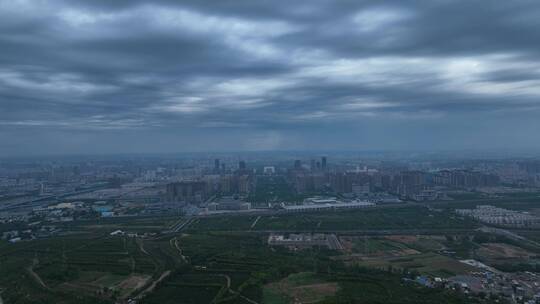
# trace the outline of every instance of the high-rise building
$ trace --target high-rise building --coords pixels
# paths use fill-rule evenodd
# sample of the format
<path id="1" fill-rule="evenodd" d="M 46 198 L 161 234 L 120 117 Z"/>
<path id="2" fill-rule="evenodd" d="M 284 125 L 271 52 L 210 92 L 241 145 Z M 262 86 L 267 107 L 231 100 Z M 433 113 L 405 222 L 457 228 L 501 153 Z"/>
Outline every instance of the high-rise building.
<path id="1" fill-rule="evenodd" d="M 326 156 L 324 156 L 321 158 L 321 162 L 322 170 L 326 170 L 327 166 L 327 160 Z"/>
<path id="2" fill-rule="evenodd" d="M 201 202 L 205 200 L 207 196 L 207 189 L 205 181 L 181 181 L 183 182 L 178 182 L 167 184 L 166 191 L 167 199 L 172 202 Z"/>
<path id="3" fill-rule="evenodd" d="M 295 160 L 294 164 L 294 168 L 297 169 L 301 169 L 301 167 L 302 165 L 300 160 Z"/>
<path id="4" fill-rule="evenodd" d="M 421 171 L 404 171 L 394 177 L 394 181 L 396 192 L 403 196 L 410 196 L 414 194 L 418 194 L 425 189 L 426 183 L 426 174 Z"/>
<path id="5" fill-rule="evenodd" d="M 357 195 L 366 195 L 370 193 L 370 184 L 368 183 L 364 183 L 366 184 L 352 184 L 352 192 Z"/>
<path id="6" fill-rule="evenodd" d="M 247 175 L 242 175 L 238 177 L 238 192 L 242 194 L 245 194 L 250 192 L 250 183 L 249 176 Z"/>
<path id="7" fill-rule="evenodd" d="M 434 175 L 433 181 L 435 185 L 450 186 L 460 188 L 471 188 L 480 187 L 495 186 L 499 184 L 499 176 L 492 174 L 488 174 L 480 172 L 463 170 L 443 170 Z"/>
<path id="8" fill-rule="evenodd" d="M 219 172 L 220 168 L 220 161 L 219 159 L 215 159 L 214 164 L 214 170 L 215 172 Z"/>
<path id="9" fill-rule="evenodd" d="M 245 161 L 239 161 L 239 168 L 240 170 L 244 170 L 246 169 L 246 165 Z"/>
<path id="10" fill-rule="evenodd" d="M 263 169 L 263 173 L 267 175 L 271 175 L 275 173 L 275 167 L 273 166 L 265 166 Z"/>
<path id="11" fill-rule="evenodd" d="M 341 172 L 340 173 L 330 174 L 329 179 L 330 185 L 333 190 L 338 193 L 351 193 L 352 191 L 352 182 L 351 175 L 350 177 L 347 173 Z"/>
<path id="12" fill-rule="evenodd" d="M 230 193 L 231 191 L 231 176 L 229 175 L 223 175 L 221 176 L 220 185 L 220 189 L 222 193 Z"/>

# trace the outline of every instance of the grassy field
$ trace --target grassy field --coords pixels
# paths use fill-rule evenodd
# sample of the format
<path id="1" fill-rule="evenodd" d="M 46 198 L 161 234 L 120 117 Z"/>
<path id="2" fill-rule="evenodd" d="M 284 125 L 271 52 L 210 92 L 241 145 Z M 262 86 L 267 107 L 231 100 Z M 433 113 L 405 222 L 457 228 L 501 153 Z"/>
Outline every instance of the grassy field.
<path id="1" fill-rule="evenodd" d="M 361 304 L 376 303 L 386 303 L 390 304 L 405 303 L 442 304 L 459 303 L 477 303 L 476 300 L 467 298 L 444 290 L 422 288 L 418 286 L 409 284 L 405 284 L 400 280 L 399 276 L 373 272 L 375 273 L 356 273 L 347 276 L 343 275 L 337 275 L 333 277 L 339 282 L 339 289 L 335 296 L 322 302 L 326 304 L 335 303 L 357 303 Z"/>
<path id="2" fill-rule="evenodd" d="M 160 247 L 164 244 L 157 242 L 149 242 L 148 246 L 141 247 L 134 238 L 118 237 L 112 237 L 108 235 L 92 235 L 84 234 L 79 236 L 61 237 L 23 242 L 0 248 L 0 285 L 7 290 L 2 294 L 5 300 L 20 298 L 21 294 L 35 294 L 32 290 L 39 289 L 39 298 L 58 303 L 62 303 L 62 299 L 69 299 L 73 296 L 81 301 L 97 302 L 108 302 L 116 298 L 127 297 L 131 293 L 145 285 L 153 275 L 170 267 L 170 260 Z M 25 269 L 24 273 L 25 277 L 20 277 L 21 269 Z M 10 267 L 16 267 L 18 271 L 12 272 Z M 29 298 L 33 301 L 38 299 Z"/>
<path id="3" fill-rule="evenodd" d="M 473 253 L 472 248 L 479 247 L 475 245 L 465 237 L 457 237 L 448 239 L 443 236 L 392 235 L 383 237 L 340 236 L 340 240 L 345 248 L 344 254 L 332 258 L 342 261 L 348 265 L 352 265 L 383 270 L 393 269 L 400 271 L 414 271 L 418 273 L 434 276 L 446 277 L 458 274 L 463 274 L 475 269 L 458 261 L 454 258 L 439 254 L 440 250 L 456 251 L 456 255 L 462 254 L 461 258 L 470 258 Z M 473 244 L 475 247 L 466 247 Z M 463 253 L 457 252 L 461 249 Z"/>
<path id="4" fill-rule="evenodd" d="M 81 233 L 86 232 L 90 229 L 92 230 L 92 234 L 105 233 L 116 230 L 122 230 L 126 232 L 151 233 L 157 233 L 168 228 L 173 223 L 178 220 L 178 216 L 146 216 L 144 217 L 116 217 L 87 220 L 82 220 L 73 222 L 63 223 L 60 227 L 65 231 L 70 231 L 76 233 Z"/>
<path id="5" fill-rule="evenodd" d="M 459 274 L 463 274 L 475 270 L 474 268 L 459 262 L 454 259 L 441 255 L 433 253 L 426 253 L 422 254 L 418 254 L 401 257 L 373 257 L 355 261 L 354 264 L 363 267 L 374 268 L 383 270 L 391 268 L 393 269 L 400 270 L 416 271 L 419 273 L 433 276 L 448 277 Z"/>
<path id="6" fill-rule="evenodd" d="M 396 208 L 329 212 L 321 213 L 266 215 L 262 216 L 253 230 L 282 230 L 305 231 L 328 231 L 351 230 L 402 229 L 465 229 L 474 228 L 478 225 L 467 219 L 459 219 L 450 212 L 435 212 L 423 207 L 409 207 L 405 208 Z M 215 217 L 201 218 L 189 227 L 190 231 L 212 230 L 221 231 L 228 231 L 249 230 L 256 216 L 232 216 L 228 217 Z"/>
<path id="7" fill-rule="evenodd" d="M 201 275 L 188 274 L 186 275 L 176 275 L 172 277 L 163 284 L 154 292 L 144 299 L 142 303 L 146 304 L 177 303 L 188 304 L 209 303 L 218 296 L 219 291 L 225 286 L 225 281 L 223 278 L 201 274 Z"/>
<path id="8" fill-rule="evenodd" d="M 59 238 L 23 243 L 0 247 L 0 286 L 5 290 L 2 296 L 7 303 L 33 303 L 37 302 L 62 303 L 110 303 L 146 286 L 166 270 L 173 273 L 158 284 L 153 291 L 143 298 L 142 303 L 250 303 L 291 303 L 296 299 L 301 299 L 305 302 L 345 303 L 373 303 L 379 300 L 397 304 L 395 291 L 399 290 L 405 294 L 417 294 L 417 286 L 402 286 L 398 276 L 377 270 L 369 276 L 359 273 L 350 273 L 351 268 L 329 258 L 335 254 L 319 250 L 308 250 L 293 252 L 280 248 L 271 248 L 265 245 L 266 233 L 218 232 L 214 231 L 176 235 L 178 249 L 172 236 L 141 241 L 122 237 L 95 236 L 91 238 Z M 443 258 L 431 255 L 426 255 L 419 259 L 390 261 L 396 268 L 402 266 L 435 273 L 445 266 L 455 268 L 453 264 Z M 377 246 L 385 250 L 396 246 L 392 240 L 381 239 Z M 442 290 L 431 296 L 446 304 L 448 296 Z M 46 286 L 41 286 L 30 270 L 21 272 L 29 266 Z M 417 302 L 419 296 L 402 303 L 436 303 L 432 302 Z M 382 264 L 368 266 L 384 268 Z"/>
<path id="9" fill-rule="evenodd" d="M 400 252 L 409 248 L 404 245 L 400 243 L 381 238 L 366 238 L 358 237 L 351 240 L 352 244 L 352 249 L 351 247 L 353 253 L 361 253 L 366 255 L 381 254 L 388 252 Z"/>
<path id="10" fill-rule="evenodd" d="M 285 304 L 296 301 L 302 303 L 314 303 L 319 302 L 328 297 L 335 295 L 338 289 L 338 284 L 335 282 L 329 282 L 324 279 L 324 277 L 311 272 L 302 272 L 289 275 L 288 277 L 276 282 L 265 285 L 263 291 L 263 303 L 276 304 Z"/>
<path id="11" fill-rule="evenodd" d="M 403 293 L 412 295 L 406 303 L 446 303 L 457 296 L 440 291 L 426 297 L 434 301 L 417 302 L 424 291 L 416 286 L 403 285 L 398 274 L 387 272 L 389 264 L 395 269 L 412 269 L 431 274 L 446 275 L 460 270 L 462 265 L 450 258 L 436 254 L 437 247 L 450 243 L 443 237 L 409 237 L 409 241 L 382 236 L 366 240 L 358 237 L 352 241 L 351 253 L 382 252 L 399 252 L 407 250 L 419 250 L 415 255 L 386 257 L 380 256 L 347 264 L 335 257 L 344 253 L 322 249 L 291 251 L 285 248 L 267 246 L 268 230 L 326 231 L 350 231 L 396 229 L 427 229 L 443 233 L 449 229 L 472 229 L 477 226 L 472 222 L 455 218 L 451 212 L 435 212 L 423 207 L 409 207 L 339 212 L 261 216 L 257 225 L 251 229 L 255 216 L 233 216 L 198 218 L 188 229 L 176 234 L 160 234 L 180 218 L 168 217 L 129 219 L 117 219 L 72 223 L 67 226 L 70 235 L 13 244 L 0 243 L 0 286 L 5 303 L 113 303 L 119 300 L 141 295 L 143 303 L 292 303 L 296 298 L 307 302 L 336 303 L 397 303 Z M 137 232 L 156 232 L 152 237 L 136 238 L 108 235 L 115 229 Z M 469 251 L 468 243 L 456 239 L 451 245 Z M 357 269 L 358 265 L 374 268 L 366 273 Z"/>
<path id="12" fill-rule="evenodd" d="M 422 252 L 427 251 L 433 251 L 437 252 L 446 248 L 445 242 L 448 241 L 444 235 L 391 235 L 384 238 L 397 242 L 398 242 L 408 247 Z"/>

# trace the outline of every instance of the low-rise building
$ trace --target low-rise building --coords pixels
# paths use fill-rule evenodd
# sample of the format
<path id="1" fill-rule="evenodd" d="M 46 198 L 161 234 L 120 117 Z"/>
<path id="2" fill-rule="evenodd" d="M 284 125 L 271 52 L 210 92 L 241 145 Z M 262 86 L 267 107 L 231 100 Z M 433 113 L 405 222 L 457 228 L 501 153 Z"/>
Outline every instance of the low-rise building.
<path id="1" fill-rule="evenodd" d="M 481 205 L 473 209 L 457 209 L 456 213 L 460 215 L 470 217 L 483 223 L 501 226 L 514 227 L 540 227 L 540 218 L 524 212 L 520 212 L 492 206 L 488 205 Z"/>

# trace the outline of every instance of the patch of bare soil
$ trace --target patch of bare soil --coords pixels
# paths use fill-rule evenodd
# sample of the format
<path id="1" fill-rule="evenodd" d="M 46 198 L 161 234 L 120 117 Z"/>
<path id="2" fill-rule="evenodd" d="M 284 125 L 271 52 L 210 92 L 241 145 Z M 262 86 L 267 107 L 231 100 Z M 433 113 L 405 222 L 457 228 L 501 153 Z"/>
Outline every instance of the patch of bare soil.
<path id="1" fill-rule="evenodd" d="M 418 237 L 413 235 L 389 235 L 391 236 L 386 236 L 385 238 L 390 240 L 406 244 L 410 244 L 414 243 L 418 241 Z"/>
<path id="2" fill-rule="evenodd" d="M 134 291 L 139 289 L 143 287 L 147 283 L 150 278 L 150 276 L 142 275 L 132 275 L 127 278 L 115 286 L 116 289 L 118 289 L 122 290 L 122 298 L 126 297 Z"/>
<path id="3" fill-rule="evenodd" d="M 324 299 L 325 297 L 333 295 L 337 292 L 338 288 L 338 283 L 321 283 L 319 284 L 305 285 L 292 288 L 288 290 L 288 294 L 295 299 L 295 303 L 305 303 L 303 304 L 311 303 L 315 303 L 320 301 Z"/>
<path id="4" fill-rule="evenodd" d="M 483 256 L 490 258 L 527 258 L 535 255 L 534 254 L 526 250 L 512 245 L 500 243 L 486 243 L 476 252 Z"/>

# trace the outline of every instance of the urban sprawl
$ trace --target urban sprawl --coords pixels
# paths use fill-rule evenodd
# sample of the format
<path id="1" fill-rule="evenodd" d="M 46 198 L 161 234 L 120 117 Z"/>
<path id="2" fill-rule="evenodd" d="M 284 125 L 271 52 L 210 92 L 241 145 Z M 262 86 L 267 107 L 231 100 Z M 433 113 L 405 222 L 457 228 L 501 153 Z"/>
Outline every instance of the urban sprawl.
<path id="1" fill-rule="evenodd" d="M 454 159 L 447 157 L 406 157 L 343 154 L 257 153 L 231 154 L 218 155 L 83 157 L 70 159 L 14 160 L 0 162 L 0 222 L 2 241 L 0 267 L 12 258 L 20 262 L 29 286 L 15 284 L 13 278 L 0 279 L 0 295 L 4 301 L 40 291 L 44 293 L 33 300 L 54 299 L 56 294 L 84 295 L 90 299 L 120 303 L 159 303 L 173 285 L 194 293 L 192 283 L 206 286 L 215 302 L 239 299 L 251 303 L 263 303 L 266 295 L 273 294 L 302 303 L 314 303 L 347 293 L 344 274 L 376 277 L 382 273 L 395 277 L 400 288 L 424 288 L 471 301 L 507 303 L 540 303 L 540 161 L 533 159 Z M 298 265 L 287 271 L 271 261 L 281 255 L 283 259 L 302 257 L 312 266 Z M 261 247 L 269 257 L 266 267 L 250 257 L 249 246 Z M 95 243 L 90 255 L 96 255 L 96 263 L 85 260 L 84 242 Z M 313 283 L 296 285 L 291 283 L 294 276 L 308 276 Z M 313 300 L 305 295 L 316 285 L 324 290 Z M 275 268 L 276 273 L 263 275 L 265 267 Z M 238 250 L 228 251 L 229 244 L 239 243 Z M 50 267 L 56 267 L 61 274 L 52 274 Z M 96 249 L 110 247 L 111 252 Z"/>

